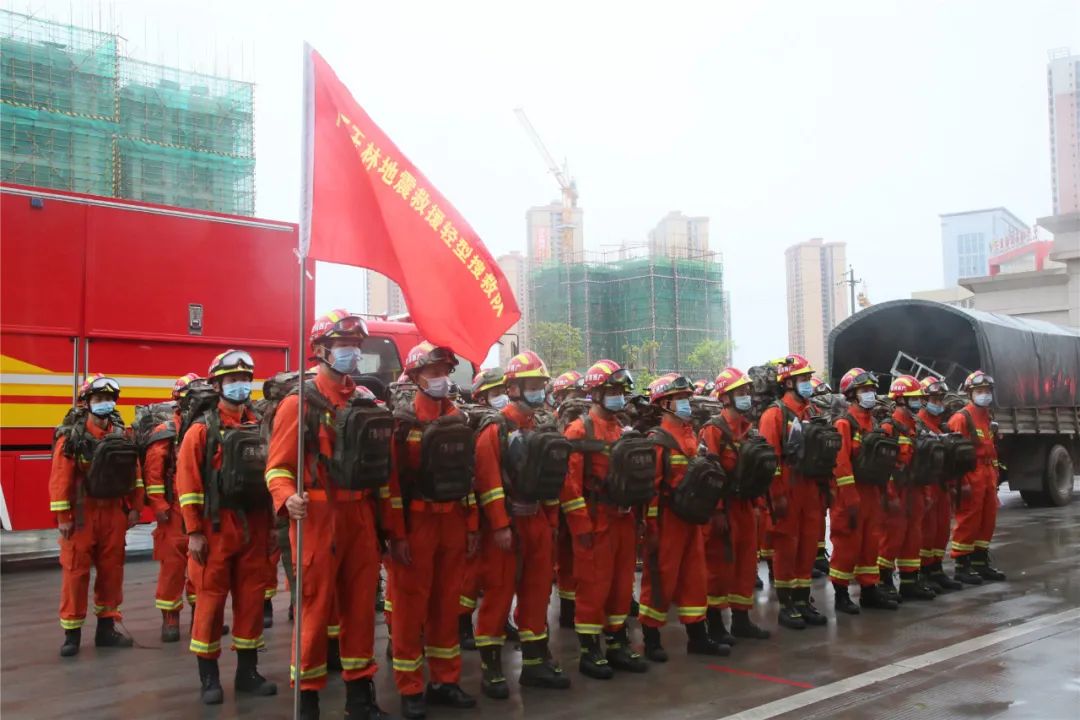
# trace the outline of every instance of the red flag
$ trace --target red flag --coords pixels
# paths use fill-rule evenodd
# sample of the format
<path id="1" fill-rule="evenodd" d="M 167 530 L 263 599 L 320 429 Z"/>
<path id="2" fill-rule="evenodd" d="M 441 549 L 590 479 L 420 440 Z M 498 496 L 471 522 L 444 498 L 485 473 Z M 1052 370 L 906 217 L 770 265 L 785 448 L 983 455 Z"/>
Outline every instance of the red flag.
<path id="1" fill-rule="evenodd" d="M 474 230 L 356 102 L 328 64 L 313 48 L 306 47 L 305 109 L 307 177 L 305 214 L 309 213 L 309 233 L 301 232 L 301 253 L 313 259 L 368 268 L 385 275 L 400 285 L 409 311 L 421 334 L 433 344 L 446 346 L 479 365 L 491 347 L 521 315 L 506 278 Z"/>

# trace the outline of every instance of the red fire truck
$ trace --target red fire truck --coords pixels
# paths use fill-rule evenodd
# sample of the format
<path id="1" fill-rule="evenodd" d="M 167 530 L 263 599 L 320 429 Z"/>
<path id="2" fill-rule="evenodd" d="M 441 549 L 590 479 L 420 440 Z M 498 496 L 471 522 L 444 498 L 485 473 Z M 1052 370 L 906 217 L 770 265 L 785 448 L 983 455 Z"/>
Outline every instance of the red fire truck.
<path id="1" fill-rule="evenodd" d="M 300 366 L 296 256 L 297 227 L 293 224 L 6 184 L 0 186 L 0 464 L 0 523 L 6 531 L 51 527 L 47 487 L 53 429 L 65 414 L 84 378 L 99 371 L 116 378 L 122 386 L 119 410 L 130 423 L 136 405 L 167 399 L 175 378 L 189 372 L 204 373 L 213 356 L 232 346 L 250 351 L 257 364 L 257 381 Z M 361 370 L 387 384 L 398 378 L 406 352 L 421 339 L 416 327 L 406 319 L 372 319 Z M 309 282 L 304 328 L 311 326 L 316 282 Z M 463 362 L 454 378 L 467 385 L 471 366 Z"/>

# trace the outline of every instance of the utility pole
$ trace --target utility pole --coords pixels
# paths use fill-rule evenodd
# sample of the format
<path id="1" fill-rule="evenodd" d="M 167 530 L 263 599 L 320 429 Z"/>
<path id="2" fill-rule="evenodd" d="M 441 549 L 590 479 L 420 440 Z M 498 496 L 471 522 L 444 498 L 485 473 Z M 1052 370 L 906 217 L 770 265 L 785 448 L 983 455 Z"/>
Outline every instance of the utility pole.
<path id="1" fill-rule="evenodd" d="M 853 315 L 856 313 L 856 297 L 855 288 L 857 284 L 862 282 L 862 279 L 855 279 L 853 266 L 849 265 L 849 271 L 845 274 L 845 278 L 837 283 L 837 285 L 848 285 L 850 293 L 850 314 Z"/>

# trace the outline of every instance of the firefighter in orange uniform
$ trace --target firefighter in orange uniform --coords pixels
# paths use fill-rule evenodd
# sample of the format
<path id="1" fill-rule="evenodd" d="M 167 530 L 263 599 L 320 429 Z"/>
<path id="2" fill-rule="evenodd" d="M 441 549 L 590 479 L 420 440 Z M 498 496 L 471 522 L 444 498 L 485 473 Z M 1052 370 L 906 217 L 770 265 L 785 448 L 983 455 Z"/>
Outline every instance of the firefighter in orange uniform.
<path id="1" fill-rule="evenodd" d="M 459 708 L 474 708 L 477 701 L 460 687 L 461 659 L 458 638 L 458 616 L 466 556 L 474 555 L 478 546 L 478 516 L 472 491 L 473 433 L 449 398 L 450 372 L 459 363 L 451 350 L 425 341 L 413 348 L 406 358 L 405 371 L 419 388 L 411 407 L 394 409 L 399 424 L 394 436 L 395 472 L 391 473 L 390 496 L 391 508 L 387 524 L 392 554 L 390 595 L 393 600 L 392 660 L 396 685 L 402 697 L 402 715 L 407 718 L 425 718 L 427 703 Z M 422 669 L 426 657 L 431 678 L 425 694 Z"/>
<path id="2" fill-rule="evenodd" d="M 479 553 L 467 559 L 462 592 L 460 597 L 459 632 L 459 641 L 463 649 L 476 650 L 477 646 L 474 634 L 472 616 L 476 609 L 480 590 L 481 558 Z M 489 368 L 478 373 L 474 378 L 472 386 L 472 399 L 474 403 L 501 412 L 510 402 L 506 389 L 506 382 L 503 371 L 499 368 Z"/>
<path id="3" fill-rule="evenodd" d="M 309 358 L 318 362 L 317 375 L 305 385 L 303 430 L 305 434 L 305 487 L 297 488 L 297 437 L 300 426 L 298 394 L 287 395 L 279 404 L 274 417 L 265 474 L 276 514 L 288 514 L 291 521 L 302 520 L 303 558 L 297 552 L 296 523 L 290 525 L 291 556 L 303 563 L 301 658 L 291 657 L 291 676 L 294 686 L 298 675 L 301 689 L 301 717 L 308 720 L 319 718 L 319 691 L 326 687 L 328 667 L 328 637 L 337 639 L 342 676 L 346 687 L 345 718 L 386 718 L 377 704 L 372 679 L 378 671 L 374 656 L 374 605 L 380 567 L 377 527 L 380 492 L 389 496 L 390 418 L 385 417 L 385 430 L 366 433 L 364 439 L 338 436 L 338 412 L 356 406 L 359 413 L 377 407 L 373 396 L 351 380 L 362 356 L 361 346 L 368 333 L 364 319 L 340 308 L 316 318 L 309 334 Z M 367 468 L 362 462 L 353 477 L 340 477 L 326 458 L 361 457 L 372 462 Z M 372 447 L 358 447 L 374 435 Z M 374 443 L 383 442 L 382 452 Z"/>
<path id="4" fill-rule="evenodd" d="M 840 392 L 848 402 L 847 413 L 835 420 L 834 424 L 841 436 L 841 448 L 838 455 L 831 487 L 833 500 L 829 513 L 833 549 L 829 573 L 834 590 L 836 613 L 860 614 L 860 607 L 896 610 L 898 603 L 877 589 L 879 574 L 877 560 L 882 531 L 882 488 L 871 482 L 857 482 L 853 466 L 862 448 L 862 436 L 876 428 L 872 411 L 877 402 L 876 393 L 877 381 L 874 375 L 861 368 L 852 368 L 840 380 Z M 855 580 L 861 588 L 860 604 L 856 605 L 849 595 L 849 584 Z"/>
<path id="5" fill-rule="evenodd" d="M 59 531 L 60 562 L 62 569 L 60 623 L 66 635 L 60 653 L 65 658 L 79 653 L 82 627 L 85 621 L 91 565 L 95 568 L 94 611 L 98 619 L 94 641 L 97 647 L 132 647 L 133 640 L 115 629 L 115 621 L 121 618 L 126 531 L 137 523 L 144 499 L 135 446 L 114 410 L 121 390 L 114 379 L 99 374 L 83 383 L 78 394 L 78 406 L 72 410 L 59 430 L 53 452 L 49 483 L 50 510 L 55 513 Z M 109 453 L 97 453 L 106 442 L 115 449 Z M 91 460 L 102 464 L 95 468 Z"/>
<path id="6" fill-rule="evenodd" d="M 1006 579 L 1005 574 L 993 567 L 990 562 L 989 548 L 995 528 L 998 503 L 997 491 L 999 470 L 995 440 L 991 426 L 990 408 L 993 403 L 994 379 L 979 369 L 966 378 L 961 389 L 970 396 L 968 404 L 948 420 L 949 431 L 961 433 L 976 446 L 977 467 L 974 471 L 965 475 L 961 481 L 961 500 L 952 539 L 952 555 L 956 564 L 956 579 L 967 584 L 977 584 L 982 581 L 1001 581 Z"/>
<path id="7" fill-rule="evenodd" d="M 519 486 L 516 465 L 507 459 L 510 437 L 522 443 L 521 434 L 536 431 L 535 413 L 544 405 L 549 374 L 542 360 L 533 352 L 527 351 L 512 357 L 504 375 L 510 401 L 501 411 L 501 418 L 486 422 L 478 433 L 476 448 L 476 491 L 481 512 L 481 584 L 485 591 L 478 613 L 476 642 L 481 654 L 482 692 L 492 699 L 505 699 L 510 695 L 502 669 L 501 651 L 505 640 L 504 630 L 515 593 L 517 597 L 515 618 L 520 638 L 523 658 L 519 682 L 525 686 L 559 689 L 569 689 L 570 682 L 549 652 L 546 616 L 554 573 L 552 543 L 558 520 L 558 500 L 543 502 L 514 491 Z"/>
<path id="8" fill-rule="evenodd" d="M 748 615 L 754 604 L 753 594 L 757 572 L 758 527 L 756 507 L 759 498 L 734 496 L 726 497 L 714 518 L 714 522 L 706 528 L 706 555 L 709 609 L 707 615 L 710 636 L 718 642 L 733 646 L 735 638 L 768 639 L 771 633 L 753 623 Z M 724 407 L 720 417 L 705 424 L 700 433 L 701 442 L 708 453 L 719 457 L 723 468 L 730 476 L 736 471 L 740 445 L 753 429 L 745 414 L 752 410 L 751 379 L 737 368 L 727 367 L 716 377 L 714 394 Z M 725 628 L 721 610 L 731 608 L 731 631 Z"/>
<path id="9" fill-rule="evenodd" d="M 230 452 L 237 447 L 238 432 L 246 431 L 249 438 L 258 438 L 258 420 L 249 404 L 255 363 L 247 352 L 231 349 L 214 358 L 206 377 L 220 394 L 219 404 L 191 427 L 182 439 L 177 458 L 176 486 L 188 542 L 189 560 L 188 573 L 196 587 L 197 601 L 189 648 L 197 657 L 201 686 L 201 697 L 203 704 L 219 704 L 224 700 L 218 666 L 226 598 L 231 592 L 233 604 L 233 648 L 237 653 L 236 692 L 263 696 L 276 695 L 277 686 L 260 675 L 257 669 L 258 649 L 264 646 L 262 611 L 267 558 L 272 542 L 272 520 L 265 485 L 259 490 L 260 475 L 251 452 Z"/>
<path id="10" fill-rule="evenodd" d="M 936 595 L 920 576 L 920 561 L 919 554 L 922 544 L 922 528 L 924 520 L 926 488 L 913 474 L 914 455 L 918 431 L 915 415 L 921 410 L 925 394 L 918 380 L 911 375 L 901 375 L 893 379 L 888 396 L 896 403 L 892 416 L 881 424 L 883 429 L 899 441 L 899 450 L 896 472 L 893 477 L 900 511 L 890 513 L 885 522 L 885 533 L 881 540 L 878 562 L 881 582 L 887 591 L 893 589 L 892 577 L 894 565 L 899 570 L 900 580 L 899 596 L 903 599 L 933 600 Z"/>
<path id="11" fill-rule="evenodd" d="M 650 661 L 663 663 L 669 659 L 660 639 L 660 628 L 666 624 L 669 601 L 675 603 L 680 621 L 687 629 L 687 653 L 715 656 L 729 655 L 731 646 L 718 643 L 708 635 L 705 619 L 707 608 L 704 536 L 700 526 L 688 523 L 677 515 L 670 506 L 670 494 L 686 479 L 689 460 L 697 455 L 698 441 L 691 423 L 692 413 L 689 399 L 695 391 L 689 379 L 676 373 L 667 373 L 649 385 L 650 403 L 659 406 L 663 412 L 660 427 L 653 434 L 653 438 L 669 444 L 656 444 L 656 493 L 646 511 L 646 542 L 647 566 L 642 582 L 642 593 L 639 613 L 644 639 L 645 655 Z"/>
<path id="12" fill-rule="evenodd" d="M 940 593 L 962 589 L 964 585 L 945 574 L 943 563 L 951 529 L 953 499 L 958 478 L 943 478 L 942 482 L 927 487 L 927 502 L 929 506 L 925 515 L 920 553 L 921 567 L 925 580 L 935 592 Z M 948 388 L 944 381 L 933 376 L 928 376 L 920 382 L 927 396 L 925 404 L 918 414 L 918 419 L 924 430 L 936 434 L 948 433 L 948 428 L 942 425 L 942 419 L 946 409 L 945 400 Z"/>
<path id="13" fill-rule="evenodd" d="M 179 638 L 179 616 L 185 592 L 191 598 L 195 593 L 193 585 L 186 579 L 188 559 L 188 539 L 184 529 L 175 485 L 177 436 L 182 423 L 181 404 L 188 393 L 191 383 L 200 378 L 196 373 L 188 373 L 175 381 L 171 397 L 176 404 L 173 418 L 153 429 L 148 441 L 144 464 L 144 476 L 146 497 L 158 523 L 153 533 L 153 554 L 160 564 L 154 606 L 162 612 L 161 642 L 177 642 Z"/>
<path id="14" fill-rule="evenodd" d="M 774 583 L 780 603 L 779 624 L 792 629 L 803 629 L 808 625 L 826 625 L 828 620 L 810 602 L 812 569 L 816 553 L 824 501 L 816 478 L 803 477 L 790 463 L 784 452 L 794 421 L 806 422 L 817 413 L 808 402 L 813 393 L 811 378 L 814 370 L 804 356 L 792 354 L 777 368 L 777 379 L 784 391 L 782 398 L 764 411 L 759 422 L 760 434 L 772 445 L 781 461 L 777 476 L 770 489 L 773 517 Z"/>
<path id="15" fill-rule="evenodd" d="M 575 627 L 581 647 L 579 669 L 586 676 L 598 679 L 613 678 L 613 668 L 634 673 L 647 672 L 647 664 L 630 646 L 625 622 L 629 614 L 636 564 L 637 522 L 630 508 L 619 507 L 602 500 L 603 484 L 608 472 L 609 458 L 605 452 L 573 452 L 560 501 L 573 539 L 576 590 Z M 615 415 L 625 407 L 627 393 L 634 387 L 631 374 L 612 360 L 600 360 L 587 370 L 583 389 L 591 395 L 591 408 L 588 414 L 568 425 L 563 434 L 571 441 L 593 440 L 609 445 L 620 439 L 625 430 Z M 600 634 L 606 630 L 607 652 L 601 651 Z M 591 427 L 591 436 L 587 438 L 586 419 Z"/>
<path id="16" fill-rule="evenodd" d="M 560 602 L 559 625 L 564 628 L 573 628 L 575 612 L 575 587 L 573 565 L 573 548 L 572 537 L 564 515 L 560 513 L 559 526 L 556 544 L 557 568 L 557 591 Z M 584 376 L 572 369 L 556 377 L 551 384 L 551 392 L 555 410 L 560 419 L 560 428 L 564 427 L 559 411 L 566 400 L 584 398 L 586 393 L 583 388 Z"/>

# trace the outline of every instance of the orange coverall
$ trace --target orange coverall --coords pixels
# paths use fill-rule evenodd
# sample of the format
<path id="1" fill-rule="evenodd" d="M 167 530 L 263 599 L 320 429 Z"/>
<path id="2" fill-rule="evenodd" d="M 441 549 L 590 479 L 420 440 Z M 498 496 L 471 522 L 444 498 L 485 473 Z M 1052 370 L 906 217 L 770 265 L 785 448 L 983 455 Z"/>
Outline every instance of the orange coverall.
<path id="1" fill-rule="evenodd" d="M 748 610 L 752 608 L 755 581 L 757 577 L 757 558 L 758 532 L 756 512 L 757 499 L 743 498 L 732 496 L 722 501 L 722 507 L 716 512 L 726 514 L 728 530 L 723 534 L 714 523 L 705 528 L 706 538 L 705 554 L 707 567 L 707 582 L 708 604 L 710 608 Z M 700 436 L 709 453 L 719 456 L 723 468 L 730 476 L 736 469 L 740 444 L 753 426 L 741 413 L 725 407 L 723 416 L 734 437 L 726 438 L 719 427 L 708 423 L 702 428 Z"/>
<path id="2" fill-rule="evenodd" d="M 332 415 L 326 411 L 318 424 L 318 449 L 305 446 L 304 490 L 309 496 L 306 519 L 301 524 L 303 535 L 303 558 L 297 556 L 296 522 L 290 523 L 290 540 L 294 562 L 302 562 L 302 642 L 299 673 L 301 690 L 321 690 L 327 683 L 327 637 L 338 636 L 343 680 L 348 681 L 373 677 L 378 669 L 374 656 L 374 605 L 380 566 L 376 517 L 379 510 L 375 492 L 337 489 L 316 456 L 332 457 L 336 440 Z M 266 478 L 273 500 L 275 513 L 287 516 L 286 500 L 297 492 L 297 471 L 298 396 L 286 395 L 276 410 L 267 458 Z M 314 381 L 317 392 L 334 408 L 344 407 L 356 393 L 356 384 L 346 375 L 340 384 L 320 370 Z M 294 645 L 290 668 L 291 683 L 295 686 L 297 661 Z M 388 484 L 378 493 L 388 497 Z"/>
<path id="3" fill-rule="evenodd" d="M 461 664 L 458 624 L 468 533 L 478 531 L 478 517 L 474 496 L 451 502 L 429 502 L 416 495 L 408 500 L 408 522 L 405 517 L 403 491 L 409 491 L 408 475 L 420 472 L 422 430 L 413 427 L 403 436 L 395 432 L 394 449 L 396 470 L 391 473 L 390 492 L 386 529 L 392 540 L 408 539 L 412 564 L 390 563 L 390 596 L 393 602 L 392 642 L 394 678 L 401 695 L 416 695 L 424 690 L 422 670 L 426 656 L 432 682 L 457 684 L 460 678 Z M 433 399 L 421 392 L 413 400 L 413 410 L 419 422 L 428 423 L 442 416 L 460 413 L 451 401 Z"/>
<path id="4" fill-rule="evenodd" d="M 957 478 L 945 478 L 944 482 L 926 486 L 926 499 L 929 506 L 924 516 L 922 536 L 922 547 L 919 552 L 922 568 L 935 565 L 944 559 L 951 528 L 953 497 Z M 938 434 L 945 433 L 949 430 L 942 427 L 940 416 L 935 416 L 924 408 L 920 412 L 918 417 L 929 431 Z"/>
<path id="5" fill-rule="evenodd" d="M 833 500 L 829 513 L 833 551 L 830 561 L 830 579 L 835 586 L 847 587 L 853 579 L 861 586 L 872 586 L 878 582 L 879 576 L 877 561 L 882 532 L 881 487 L 855 481 L 853 463 L 861 449 L 861 434 L 874 430 L 874 421 L 871 412 L 853 404 L 848 411 L 858 426 L 853 428 L 848 418 L 843 416 L 837 419 L 834 424 L 841 436 L 841 448 L 838 454 L 831 487 Z M 850 508 L 856 508 L 856 519 L 852 527 L 849 512 Z"/>
<path id="6" fill-rule="evenodd" d="M 977 549 L 988 549 L 995 529 L 998 504 L 997 482 L 998 478 L 998 465 L 997 452 L 990 426 L 990 412 L 969 402 L 962 412 L 955 413 L 948 421 L 949 431 L 961 433 L 976 445 L 977 468 L 964 476 L 961 482 L 970 488 L 969 497 L 961 499 L 960 507 L 956 514 L 956 526 L 952 540 L 952 558 L 971 554 Z M 975 430 L 973 438 L 964 411 L 971 417 Z"/>
<path id="7" fill-rule="evenodd" d="M 65 439 L 61 438 L 54 449 L 49 480 L 50 511 L 54 512 L 58 523 L 75 522 L 74 532 L 69 539 L 59 538 L 59 558 L 62 569 L 61 596 L 59 613 L 61 627 L 66 630 L 79 629 L 84 624 L 87 609 L 90 571 L 92 565 L 96 572 L 94 588 L 94 614 L 99 617 L 120 619 L 123 596 L 123 580 L 125 556 L 125 540 L 130 509 L 141 512 L 144 500 L 143 480 L 139 476 L 134 490 L 129 496 L 121 498 L 93 498 L 84 496 L 83 485 L 91 460 L 85 457 L 69 457 L 64 454 Z M 94 438 L 99 440 L 114 430 L 111 421 L 104 430 L 95 425 L 91 417 L 86 418 L 86 432 Z"/>
<path id="8" fill-rule="evenodd" d="M 917 484 L 917 479 L 899 480 L 894 475 L 894 480 L 889 484 L 895 487 L 895 493 L 900 505 L 899 512 L 888 512 L 884 524 L 885 531 L 881 539 L 878 561 L 879 567 L 892 571 L 894 564 L 902 576 L 918 572 L 921 564 L 919 554 L 922 544 L 922 528 L 925 512 L 926 487 Z M 897 438 L 899 445 L 899 453 L 897 459 L 897 471 L 902 472 L 911 466 L 914 458 L 914 446 L 916 431 L 914 417 L 906 407 L 897 406 L 891 418 L 892 423 L 883 423 L 883 428 L 887 434 Z"/>
<path id="9" fill-rule="evenodd" d="M 251 650 L 263 647 L 263 600 L 267 560 L 273 540 L 272 521 L 269 508 L 240 513 L 221 507 L 219 527 L 204 516 L 205 489 L 203 473 L 207 442 L 207 425 L 196 422 L 186 434 L 178 451 L 176 485 L 186 534 L 203 533 L 207 542 L 207 555 L 205 565 L 198 564 L 194 557 L 189 557 L 188 573 L 196 589 L 197 600 L 189 649 L 200 657 L 214 659 L 219 657 L 226 598 L 231 592 L 233 605 L 232 650 Z M 234 409 L 223 400 L 216 406 L 222 428 L 255 422 L 257 418 L 246 408 Z M 219 444 L 212 462 L 215 468 L 221 468 L 221 448 Z"/>
<path id="10" fill-rule="evenodd" d="M 660 427 L 676 439 L 682 453 L 656 446 L 656 494 L 649 504 L 646 523 L 649 536 L 658 543 L 656 556 L 658 567 L 652 567 L 652 558 L 647 558 L 643 575 L 639 617 L 643 626 L 660 627 L 666 624 L 668 607 L 674 602 L 681 623 L 687 625 L 705 621 L 707 607 L 704 534 L 701 527 L 682 520 L 661 500 L 684 479 L 690 458 L 697 456 L 698 441 L 691 424 L 665 412 Z M 669 468 L 665 470 L 664 455 L 667 455 Z M 661 587 L 656 587 L 657 579 Z"/>
<path id="11" fill-rule="evenodd" d="M 190 580 L 186 580 L 188 559 L 188 539 L 184 529 L 175 483 L 176 467 L 176 450 L 175 433 L 179 430 L 182 419 L 178 411 L 170 424 L 163 423 L 154 428 L 152 435 L 171 429 L 174 435 L 153 442 L 146 450 L 144 472 L 146 500 L 155 516 L 166 514 L 167 518 L 164 522 L 159 520 L 153 532 L 153 556 L 160 564 L 155 600 L 155 608 L 167 612 L 176 612 L 182 608 L 185 591 L 190 603 L 195 601 L 195 590 Z"/>

